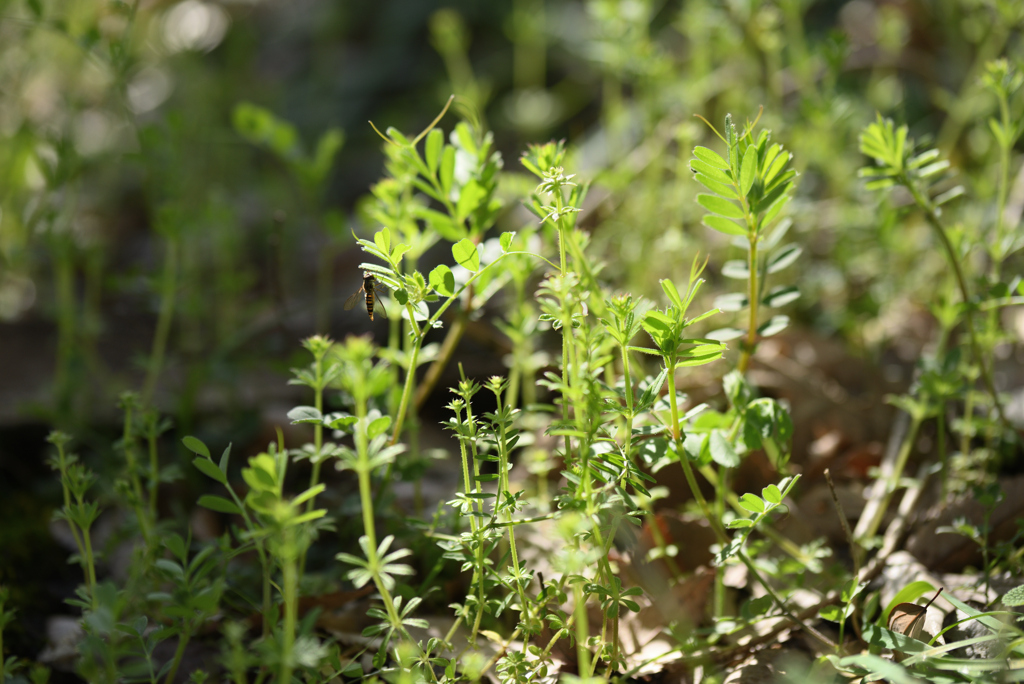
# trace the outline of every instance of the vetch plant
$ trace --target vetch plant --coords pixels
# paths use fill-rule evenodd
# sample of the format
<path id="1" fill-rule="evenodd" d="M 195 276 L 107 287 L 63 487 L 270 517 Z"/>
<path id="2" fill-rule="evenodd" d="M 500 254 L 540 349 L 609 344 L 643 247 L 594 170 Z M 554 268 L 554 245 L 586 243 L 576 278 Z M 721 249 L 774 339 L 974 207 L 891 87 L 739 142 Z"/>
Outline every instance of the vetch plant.
<path id="1" fill-rule="evenodd" d="M 764 129 L 754 138 L 755 121 L 747 124 L 739 134 L 731 116 L 726 115 L 724 135 L 708 124 L 727 147 L 727 160 L 707 147 L 695 146 L 690 166 L 696 180 L 712 192 L 697 195 L 697 201 L 711 213 L 703 218 L 705 225 L 725 234 L 738 238 L 735 242 L 747 250 L 747 262 L 729 262 L 722 268 L 725 276 L 748 281 L 746 292 L 728 295 L 719 299 L 719 309 L 733 311 L 749 310 L 746 330 L 730 328 L 709 333 L 711 338 L 723 341 L 743 337 L 738 370 L 745 374 L 759 340 L 781 332 L 788 325 L 789 317 L 778 315 L 760 324 L 759 307 L 778 308 L 799 297 L 799 291 L 793 286 L 779 286 L 767 291 L 767 277 L 791 265 L 801 253 L 801 249 L 793 244 L 779 245 L 791 224 L 789 220 L 781 219 L 782 212 L 791 200 L 796 174 L 789 166 L 793 156 L 778 143 L 770 143 L 770 132 Z"/>
<path id="2" fill-rule="evenodd" d="M 76 559 L 82 568 L 85 576 L 85 591 L 79 593 L 81 607 L 95 610 L 98 606 L 97 589 L 96 560 L 92 542 L 91 527 L 100 515 L 99 503 L 86 499 L 86 494 L 96 480 L 96 475 L 78 460 L 77 456 L 66 451 L 66 447 L 72 439 L 70 435 L 56 430 L 49 435 L 48 441 L 56 447 L 57 452 L 50 460 L 51 467 L 59 473 L 63 495 L 63 507 L 54 515 L 57 519 L 66 521 L 72 533 L 78 552 Z"/>
<path id="3" fill-rule="evenodd" d="M 992 379 L 991 359 L 981 345 L 977 328 L 977 305 L 964 271 L 964 256 L 952 240 L 949 231 L 941 218 L 941 207 L 965 192 L 960 184 L 932 198 L 931 188 L 941 174 L 949 168 L 949 162 L 941 158 L 938 149 L 928 149 L 916 153 L 913 139 L 908 139 L 908 129 L 905 125 L 897 127 L 892 120 L 880 117 L 865 128 L 860 140 L 860 150 L 875 161 L 875 166 L 861 168 L 860 175 L 868 179 L 867 189 L 883 189 L 899 185 L 907 190 L 941 244 L 961 298 L 961 318 L 964 322 L 972 357 L 996 414 L 1004 427 L 1012 431 L 1012 425 L 1007 421 L 1002 401 Z"/>

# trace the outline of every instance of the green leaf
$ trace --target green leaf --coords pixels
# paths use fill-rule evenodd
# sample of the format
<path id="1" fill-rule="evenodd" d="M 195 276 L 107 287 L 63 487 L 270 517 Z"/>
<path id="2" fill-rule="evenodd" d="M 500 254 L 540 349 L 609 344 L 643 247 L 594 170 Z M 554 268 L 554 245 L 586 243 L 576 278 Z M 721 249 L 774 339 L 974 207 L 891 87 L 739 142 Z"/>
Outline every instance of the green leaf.
<path id="1" fill-rule="evenodd" d="M 510 232 L 503 232 L 500 237 L 500 245 L 503 252 L 508 252 L 511 246 L 512 241 L 516 233 L 514 230 Z"/>
<path id="2" fill-rule="evenodd" d="M 935 197 L 933 201 L 936 206 L 940 206 L 952 200 L 965 194 L 966 191 L 963 185 L 958 185 L 945 192 Z"/>
<path id="3" fill-rule="evenodd" d="M 197 501 L 198 505 L 217 512 L 239 515 L 242 513 L 241 509 L 233 502 L 223 497 L 211 495 L 204 495 Z"/>
<path id="4" fill-rule="evenodd" d="M 399 262 L 404 254 L 412 248 L 410 246 L 403 243 L 399 243 L 393 247 L 391 258 L 395 263 Z"/>
<path id="5" fill-rule="evenodd" d="M 926 593 L 935 590 L 928 581 L 919 580 L 911 583 L 905 586 L 896 594 L 876 621 L 876 624 L 881 627 L 885 627 L 888 622 L 889 615 L 895 606 L 901 603 L 914 601 Z"/>
<path id="6" fill-rule="evenodd" d="M 340 129 L 333 128 L 324 132 L 318 140 L 315 151 L 308 168 L 312 175 L 314 181 L 318 184 L 322 183 L 330 170 L 337 154 L 344 142 L 344 135 Z"/>
<path id="7" fill-rule="evenodd" d="M 430 287 L 443 296 L 450 297 L 454 295 L 455 291 L 455 285 L 454 276 L 448 266 L 442 264 L 433 269 L 429 275 L 429 283 Z"/>
<path id="8" fill-rule="evenodd" d="M 705 225 L 713 229 L 726 234 L 746 237 L 748 234 L 746 228 L 725 217 L 714 215 L 705 215 L 702 220 Z"/>
<path id="9" fill-rule="evenodd" d="M 367 428 L 367 435 L 370 440 L 382 434 L 390 427 L 391 421 L 391 416 L 386 415 L 372 421 Z"/>
<path id="10" fill-rule="evenodd" d="M 741 280 L 747 280 L 749 277 L 748 263 L 742 260 L 728 260 L 723 266 L 721 272 L 724 277 Z"/>
<path id="11" fill-rule="evenodd" d="M 298 506 L 317 496 L 325 490 L 326 486 L 323 482 L 312 487 L 301 493 L 292 500 L 293 506 Z"/>
<path id="12" fill-rule="evenodd" d="M 777 251 L 769 260 L 767 266 L 767 272 L 770 274 L 778 272 L 786 268 L 796 261 L 802 252 L 802 248 L 795 244 L 788 244 Z"/>
<path id="13" fill-rule="evenodd" d="M 841 622 L 844 618 L 841 606 L 831 605 L 823 608 L 819 611 L 819 616 L 823 619 L 832 622 Z"/>
<path id="14" fill-rule="evenodd" d="M 967 616 L 975 618 L 981 623 L 998 633 L 1005 629 L 1005 625 L 993 616 L 984 614 L 980 611 L 964 603 L 955 597 L 952 593 L 944 592 L 941 596 L 956 608 Z M 1014 650 L 1019 652 L 1023 649 L 1019 646 Z M 929 591 L 934 591 L 934 588 L 929 585 Z"/>
<path id="15" fill-rule="evenodd" d="M 470 180 L 460 191 L 458 200 L 456 206 L 456 218 L 458 222 L 462 221 L 478 208 L 482 201 L 486 198 L 487 192 L 476 180 Z"/>
<path id="16" fill-rule="evenodd" d="M 800 297 L 800 290 L 794 285 L 788 286 L 780 286 L 772 289 L 764 298 L 761 302 L 766 306 L 776 308 L 783 306 L 792 302 Z"/>
<path id="17" fill-rule="evenodd" d="M 208 458 L 198 457 L 193 460 L 193 465 L 204 474 L 214 480 L 223 485 L 227 485 L 227 476 Z"/>
<path id="18" fill-rule="evenodd" d="M 711 149 L 702 146 L 698 146 L 693 149 L 694 156 L 708 164 L 721 169 L 727 170 L 730 168 L 728 162 Z"/>
<path id="19" fill-rule="evenodd" d="M 425 144 L 425 153 L 427 166 L 431 173 L 436 173 L 439 164 L 444 145 L 444 137 L 443 133 L 440 129 L 434 128 L 427 136 Z"/>
<path id="20" fill-rule="evenodd" d="M 782 315 L 776 315 L 758 327 L 758 334 L 762 337 L 770 337 L 784 330 L 789 324 L 790 320 L 788 316 Z"/>
<path id="21" fill-rule="evenodd" d="M 781 504 L 782 500 L 781 492 L 775 484 L 772 484 L 762 489 L 762 497 L 768 502 L 776 505 Z"/>
<path id="22" fill-rule="evenodd" d="M 454 174 L 455 160 L 456 152 L 454 146 L 446 146 L 443 151 L 439 171 L 439 180 L 443 190 L 446 195 L 451 193 Z"/>
<path id="23" fill-rule="evenodd" d="M 414 214 L 425 220 L 432 229 L 436 230 L 440 237 L 450 242 L 457 242 L 466 237 L 466 226 L 453 220 L 451 216 L 442 213 L 426 207 L 416 207 L 413 211 Z"/>
<path id="24" fill-rule="evenodd" d="M 300 515 L 288 521 L 288 525 L 299 525 L 317 519 L 324 517 L 327 513 L 326 509 L 317 509 Z"/>
<path id="25" fill-rule="evenodd" d="M 697 159 L 690 160 L 690 169 L 696 173 L 702 174 L 714 180 L 727 185 L 732 185 L 733 181 L 731 177 L 728 173 Z"/>
<path id="26" fill-rule="evenodd" d="M 789 153 L 778 156 L 764 174 L 764 182 L 766 186 L 772 185 L 772 182 L 785 167 L 791 159 L 791 155 Z"/>
<path id="27" fill-rule="evenodd" d="M 713 192 L 729 199 L 739 199 L 739 195 L 733 186 L 713 179 L 706 175 L 701 173 L 696 173 L 694 177 L 697 181 Z"/>
<path id="28" fill-rule="evenodd" d="M 479 271 L 480 265 L 480 259 L 477 247 L 471 240 L 465 238 L 453 245 L 452 250 L 453 257 L 458 264 L 473 272 Z"/>
<path id="29" fill-rule="evenodd" d="M 179 534 L 172 533 L 163 538 L 163 544 L 176 558 L 183 559 L 187 556 L 187 550 L 184 541 Z"/>
<path id="30" fill-rule="evenodd" d="M 872 181 L 865 184 L 865 189 L 871 191 L 884 189 L 892 187 L 896 184 L 895 180 L 890 178 L 885 178 L 873 181 Z"/>
<path id="31" fill-rule="evenodd" d="M 170 559 L 163 558 L 155 561 L 154 565 L 165 572 L 179 579 L 184 578 L 184 570 L 180 564 Z"/>
<path id="32" fill-rule="evenodd" d="M 752 493 L 746 493 L 739 499 L 739 505 L 750 512 L 757 513 L 762 513 L 765 509 L 765 502 L 759 497 Z"/>
<path id="33" fill-rule="evenodd" d="M 715 462 L 724 467 L 737 467 L 740 463 L 740 459 L 733 447 L 720 430 L 713 430 L 710 436 L 709 447 L 712 458 Z"/>
<path id="34" fill-rule="evenodd" d="M 671 302 L 673 306 L 679 309 L 683 309 L 682 301 L 677 288 L 670 279 L 661 279 L 660 283 L 664 292 Z"/>
<path id="35" fill-rule="evenodd" d="M 386 227 L 384 227 L 374 235 L 374 243 L 378 250 L 386 257 L 390 257 L 391 253 L 391 241 L 390 230 Z"/>
<path id="36" fill-rule="evenodd" d="M 185 436 L 182 440 L 184 446 L 191 451 L 208 459 L 211 458 L 210 453 L 206 445 L 198 439 L 192 436 Z"/>
<path id="37" fill-rule="evenodd" d="M 746 294 L 741 292 L 735 292 L 717 296 L 714 302 L 714 306 L 722 312 L 736 312 L 745 308 L 748 304 L 748 299 Z"/>
<path id="38" fill-rule="evenodd" d="M 725 342 L 740 338 L 747 332 L 745 330 L 729 327 L 713 330 L 707 334 L 708 339 L 716 340 L 720 342 Z"/>
<path id="39" fill-rule="evenodd" d="M 743 219 L 745 215 L 742 209 L 731 201 L 715 195 L 705 194 L 697 194 L 697 201 L 706 209 L 714 213 L 728 218 Z"/>
<path id="40" fill-rule="evenodd" d="M 1002 603 L 1008 607 L 1015 607 L 1024 605 L 1024 585 L 1020 585 L 1008 591 L 1002 598 Z"/>
<path id="41" fill-rule="evenodd" d="M 746 197 L 749 193 L 752 187 L 757 174 L 757 145 L 749 145 L 746 150 L 743 156 L 740 168 L 740 178 L 739 189 L 741 196 Z"/>
<path id="42" fill-rule="evenodd" d="M 874 677 L 882 677 L 894 684 L 923 684 L 925 680 L 919 679 L 913 676 L 905 669 L 899 665 L 872 654 L 865 653 L 844 658 L 839 661 L 840 667 L 856 666 L 866 670 Z"/>
<path id="43" fill-rule="evenodd" d="M 218 467 L 221 472 L 226 473 L 231 451 L 232 446 L 229 442 L 229 444 L 224 450 L 221 457 L 219 462 Z"/>
<path id="44" fill-rule="evenodd" d="M 306 406 L 299 406 L 292 409 L 288 412 L 287 416 L 292 422 L 292 424 L 307 423 L 321 423 L 323 417 L 320 411 L 314 407 Z"/>

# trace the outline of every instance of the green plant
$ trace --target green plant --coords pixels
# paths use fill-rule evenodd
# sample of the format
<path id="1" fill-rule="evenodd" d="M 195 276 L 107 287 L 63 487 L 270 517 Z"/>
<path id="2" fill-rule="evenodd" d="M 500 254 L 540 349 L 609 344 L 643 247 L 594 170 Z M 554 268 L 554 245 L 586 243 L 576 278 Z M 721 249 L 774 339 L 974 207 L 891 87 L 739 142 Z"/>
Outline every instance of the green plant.
<path id="1" fill-rule="evenodd" d="M 83 569 L 86 585 L 84 594 L 78 594 L 83 599 L 79 602 L 84 608 L 98 608 L 97 588 L 96 559 L 92 542 L 91 527 L 99 516 L 100 511 L 98 502 L 86 500 L 85 495 L 97 478 L 95 474 L 79 461 L 78 456 L 65 451 L 72 438 L 66 433 L 55 431 L 48 436 L 48 441 L 56 447 L 57 452 L 49 461 L 51 467 L 59 473 L 63 495 L 63 507 L 55 513 L 55 518 L 66 522 L 71 530 L 78 552 L 76 559 Z"/>
<path id="2" fill-rule="evenodd" d="M 690 165 L 696 178 L 712 194 L 697 194 L 697 201 L 711 213 L 703 218 L 704 224 L 724 234 L 746 239 L 739 242 L 747 251 L 746 263 L 729 262 L 723 268 L 723 275 L 748 281 L 747 292 L 727 295 L 719 299 L 721 309 L 732 311 L 749 310 L 746 329 L 723 329 L 709 334 L 715 339 L 725 341 L 745 336 L 737 369 L 744 374 L 759 340 L 781 332 L 789 323 L 788 316 L 776 316 L 761 324 L 758 315 L 760 305 L 770 309 L 784 305 L 799 297 L 799 290 L 792 286 L 779 286 L 767 292 L 767 276 L 786 268 L 802 253 L 800 247 L 790 244 L 778 247 L 792 222 L 778 219 L 791 199 L 796 171 L 788 167 L 793 156 L 776 143 L 770 144 L 770 131 L 762 130 L 755 140 L 753 133 L 757 121 L 748 124 L 739 136 L 730 115 L 726 115 L 724 136 L 712 127 L 713 132 L 727 144 L 728 161 L 707 147 L 695 147 Z"/>

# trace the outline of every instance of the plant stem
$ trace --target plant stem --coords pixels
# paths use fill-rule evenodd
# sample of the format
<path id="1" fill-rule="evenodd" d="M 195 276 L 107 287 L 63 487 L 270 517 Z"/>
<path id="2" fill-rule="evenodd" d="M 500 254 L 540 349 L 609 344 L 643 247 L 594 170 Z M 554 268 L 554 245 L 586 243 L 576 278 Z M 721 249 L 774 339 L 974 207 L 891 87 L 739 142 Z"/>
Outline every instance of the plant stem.
<path id="1" fill-rule="evenodd" d="M 66 514 L 70 514 L 72 504 L 70 490 L 67 484 L 67 470 L 68 466 L 66 454 L 63 443 L 57 441 L 56 445 L 58 450 L 58 465 L 60 473 L 64 499 L 64 510 Z M 68 521 L 68 525 L 72 533 L 81 557 L 81 562 L 85 564 L 84 544 L 77 526 L 69 517 Z M 90 594 L 92 594 L 93 585 L 89 583 Z"/>
<path id="2" fill-rule="evenodd" d="M 1000 421 L 1006 429 L 1015 432 L 1015 428 L 1006 418 L 1002 404 L 992 378 L 991 372 L 981 352 L 974 326 L 974 312 L 970 293 L 960 264 L 960 260 L 932 204 L 920 191 L 906 174 L 900 177 L 901 182 L 911 193 L 916 203 L 924 212 L 927 221 L 939 237 L 955 276 L 966 311 L 966 327 L 968 332 L 972 354 L 980 369 L 982 379 L 987 391 L 991 396 Z"/>
<path id="3" fill-rule="evenodd" d="M 159 463 L 157 447 L 157 424 L 159 420 L 158 416 L 153 416 L 148 425 L 147 437 L 149 456 L 150 475 L 148 484 L 149 496 L 149 511 L 150 519 L 155 525 L 158 515 L 158 494 L 160 474 L 159 471 Z"/>
<path id="4" fill-rule="evenodd" d="M 632 443 L 632 429 L 634 417 L 632 383 L 627 345 L 623 344 L 620 348 L 623 366 L 623 378 L 625 389 L 627 413 L 626 418 L 624 445 L 625 456 L 627 461 L 632 462 L 632 455 L 631 451 Z"/>
<path id="5" fill-rule="evenodd" d="M 413 389 L 420 348 L 424 337 L 418 332 L 413 339 L 411 352 L 409 358 L 409 368 L 408 368 L 398 411 L 395 422 L 395 426 L 390 444 L 396 444 L 400 438 L 406 413 L 408 411 L 410 399 L 413 393 Z M 410 317 L 412 317 L 412 311 L 410 306 Z"/>
<path id="6" fill-rule="evenodd" d="M 676 359 L 673 357 L 666 359 L 666 364 L 669 369 L 667 376 L 669 403 L 671 410 L 671 432 L 676 453 L 690 489 L 702 512 L 715 534 L 719 542 L 724 545 L 728 543 L 728 538 L 715 517 L 697 482 L 691 465 L 682 445 L 679 423 L 678 407 L 676 401 L 676 389 L 674 373 Z"/>
<path id="7" fill-rule="evenodd" d="M 143 406 L 150 406 L 162 368 L 171 325 L 173 321 L 176 296 L 178 271 L 179 241 L 177 236 L 171 236 L 166 239 L 166 246 L 161 286 L 161 303 L 142 397 Z"/>
<path id="8" fill-rule="evenodd" d="M 756 232 L 751 231 L 749 239 L 748 262 L 748 306 L 749 312 L 747 338 L 743 346 L 737 369 L 742 374 L 746 374 L 750 359 L 757 342 L 758 278 L 758 241 Z"/>
<path id="9" fill-rule="evenodd" d="M 841 646 L 833 642 L 816 629 L 811 626 L 792 613 L 786 605 L 761 575 L 744 551 L 740 550 L 738 555 L 749 571 L 788 619 L 820 642 L 827 648 L 841 654 L 842 652 Z"/>
<path id="10" fill-rule="evenodd" d="M 293 653 L 297 620 L 297 612 L 298 576 L 295 550 L 294 528 L 286 528 L 285 532 L 286 536 L 284 543 L 285 551 L 282 567 L 282 585 L 284 604 L 284 622 L 282 634 L 280 682 L 290 683 L 293 669 Z"/>
<path id="11" fill-rule="evenodd" d="M 185 649 L 191 637 L 191 631 L 186 623 L 179 638 L 172 665 L 163 684 L 171 684 L 173 683 L 185 652 Z"/>
<path id="12" fill-rule="evenodd" d="M 591 676 L 590 659 L 590 653 L 587 647 L 587 643 L 589 636 L 588 621 L 585 604 L 586 600 L 582 587 L 582 581 L 574 583 L 574 615 L 575 619 L 578 671 L 581 676 L 586 677 Z"/>
<path id="13" fill-rule="evenodd" d="M 55 377 L 57 411 L 60 419 L 67 422 L 72 412 L 72 366 L 76 348 L 76 332 L 77 328 L 75 311 L 73 277 L 72 246 L 67 238 L 57 236 L 54 251 L 56 263 L 54 267 L 54 286 L 58 313 L 57 317 L 58 329 L 57 359 Z"/>
<path id="14" fill-rule="evenodd" d="M 138 474 L 138 465 L 135 452 L 136 439 L 133 424 L 133 415 L 134 399 L 128 399 L 124 405 L 123 443 L 129 479 L 135 499 L 133 506 L 144 541 L 148 548 L 150 544 L 150 532 L 148 518 L 144 504 L 145 500 L 141 483 Z"/>
<path id="15" fill-rule="evenodd" d="M 499 458 L 499 488 L 497 501 L 501 502 L 503 498 L 511 498 L 509 479 L 509 470 L 508 451 L 504 421 L 499 418 L 498 454 Z M 527 613 L 528 607 L 523 584 L 520 578 L 520 569 L 514 533 L 514 527 L 511 509 L 506 509 L 506 521 L 508 525 L 508 534 L 512 564 L 515 575 L 515 582 L 523 613 Z M 497 403 L 497 413 L 501 412 L 503 408 L 501 393 L 495 391 Z"/>
<path id="16" fill-rule="evenodd" d="M 430 395 L 439 380 L 442 373 L 450 361 L 464 333 L 468 314 L 468 310 L 461 310 L 455 318 L 442 344 L 437 358 L 427 371 L 415 394 L 414 410 L 419 411 Z M 468 300 L 472 300 L 472 292 L 468 298 Z"/>
<path id="17" fill-rule="evenodd" d="M 922 422 L 922 418 L 917 416 L 911 416 L 911 421 L 906 436 L 901 444 L 892 473 L 884 481 L 878 481 L 884 488 L 881 494 L 877 497 L 878 501 L 870 501 L 856 527 L 854 531 L 855 540 L 862 544 L 864 540 L 874 536 L 880 526 L 886 510 L 907 462 L 919 428 Z"/>

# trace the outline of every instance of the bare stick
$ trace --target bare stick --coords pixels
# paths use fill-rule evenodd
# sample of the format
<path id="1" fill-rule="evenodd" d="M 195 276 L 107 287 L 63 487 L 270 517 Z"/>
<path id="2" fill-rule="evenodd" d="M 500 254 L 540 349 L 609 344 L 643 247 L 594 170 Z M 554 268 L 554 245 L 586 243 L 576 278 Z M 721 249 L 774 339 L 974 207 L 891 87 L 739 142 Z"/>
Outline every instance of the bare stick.
<path id="1" fill-rule="evenodd" d="M 854 567 L 854 574 L 858 574 L 860 566 L 862 551 L 860 547 L 854 540 L 849 524 L 848 519 L 838 498 L 834 484 L 831 475 L 830 470 L 826 468 L 824 474 L 826 480 L 843 530 L 851 551 Z"/>

